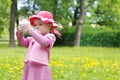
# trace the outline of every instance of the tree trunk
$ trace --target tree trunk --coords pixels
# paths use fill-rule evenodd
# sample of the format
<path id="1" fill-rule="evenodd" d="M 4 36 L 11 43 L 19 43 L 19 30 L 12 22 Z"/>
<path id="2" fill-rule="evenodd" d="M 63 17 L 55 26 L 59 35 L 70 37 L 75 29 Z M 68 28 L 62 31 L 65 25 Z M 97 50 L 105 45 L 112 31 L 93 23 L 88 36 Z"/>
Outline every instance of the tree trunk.
<path id="1" fill-rule="evenodd" d="M 10 26 L 9 30 L 10 36 L 9 46 L 12 48 L 15 47 L 15 40 L 14 33 L 15 19 L 17 6 L 17 0 L 12 0 L 11 8 L 10 19 Z"/>
<path id="2" fill-rule="evenodd" d="M 55 21 L 59 14 L 58 13 L 57 7 L 58 5 L 58 0 L 54 0 L 54 7 L 53 11 L 54 19 Z"/>
<path id="3" fill-rule="evenodd" d="M 76 24 L 76 20 L 79 18 L 77 17 L 78 13 L 79 7 L 77 6 L 74 12 L 74 17 L 73 15 L 74 18 L 72 22 L 72 26 L 75 26 Z"/>
<path id="4" fill-rule="evenodd" d="M 79 19 L 77 23 L 77 26 L 75 35 L 74 46 L 80 46 L 80 40 L 82 28 L 83 23 L 84 19 L 84 8 L 85 4 L 84 6 L 84 0 L 80 0 L 80 15 Z"/>

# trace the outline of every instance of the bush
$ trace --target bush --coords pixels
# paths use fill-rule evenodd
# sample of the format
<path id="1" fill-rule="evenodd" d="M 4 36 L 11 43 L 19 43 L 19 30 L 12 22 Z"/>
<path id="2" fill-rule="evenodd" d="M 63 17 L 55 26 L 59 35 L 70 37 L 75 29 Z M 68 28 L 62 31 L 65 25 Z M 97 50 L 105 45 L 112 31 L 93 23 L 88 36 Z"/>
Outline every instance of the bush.
<path id="1" fill-rule="evenodd" d="M 95 33 L 89 32 L 90 33 L 84 32 L 82 33 L 81 40 L 81 46 L 101 46 L 114 47 L 119 47 L 120 45 L 120 41 L 119 34 L 120 36 L 120 31 L 115 30 L 113 31 L 99 31 Z"/>
<path id="2" fill-rule="evenodd" d="M 85 27 L 83 27 L 81 37 L 81 46 L 99 46 L 114 47 L 120 47 L 120 30 L 113 30 L 110 28 L 103 27 L 99 27 L 93 28 L 89 26 Z M 72 46 L 74 42 L 75 28 L 76 27 L 70 27 L 72 28 L 67 28 L 62 31 L 62 39 L 58 39 L 57 37 L 57 40 L 55 44 L 55 45 L 60 46 Z"/>
<path id="3" fill-rule="evenodd" d="M 73 44 L 75 32 L 75 27 L 70 27 L 72 28 L 63 28 L 65 29 L 61 31 L 62 37 L 62 39 L 61 39 L 57 37 L 57 39 L 55 43 L 55 45 L 60 46 L 72 46 Z"/>

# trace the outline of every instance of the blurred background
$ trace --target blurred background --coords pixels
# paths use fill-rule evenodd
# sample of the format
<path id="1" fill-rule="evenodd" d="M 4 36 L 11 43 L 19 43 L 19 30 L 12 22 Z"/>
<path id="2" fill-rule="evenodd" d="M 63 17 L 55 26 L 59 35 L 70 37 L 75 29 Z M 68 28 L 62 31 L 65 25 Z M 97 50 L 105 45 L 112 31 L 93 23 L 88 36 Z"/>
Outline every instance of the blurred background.
<path id="1" fill-rule="evenodd" d="M 51 12 L 54 16 L 55 21 L 59 26 L 58 30 L 62 33 L 62 39 L 59 39 L 56 35 L 57 39 L 55 45 L 52 49 L 51 52 L 51 58 L 50 63 L 49 65 L 52 71 L 53 80 L 120 80 L 120 0 L 0 0 L 0 80 L 21 80 L 22 71 L 24 66 L 24 60 L 26 49 L 26 48 L 19 46 L 18 45 L 15 34 L 19 25 L 20 24 L 24 23 L 28 23 L 29 19 L 30 16 L 42 10 L 47 10 Z M 76 47 L 70 47 L 72 46 L 78 46 Z M 27 37 L 27 35 L 24 36 Z"/>
<path id="2" fill-rule="evenodd" d="M 51 12 L 54 16 L 54 18 L 57 24 L 59 24 L 59 28 L 58 29 L 62 34 L 62 39 L 57 38 L 57 40 L 55 44 L 57 46 L 96 46 L 115 47 L 120 47 L 120 7 L 119 9 L 120 4 L 120 0 L 0 0 L 0 44 L 9 44 L 10 47 L 15 47 L 17 43 L 16 40 L 15 33 L 19 24 L 23 22 L 23 23 L 28 21 L 30 16 L 42 10 L 47 10 Z"/>

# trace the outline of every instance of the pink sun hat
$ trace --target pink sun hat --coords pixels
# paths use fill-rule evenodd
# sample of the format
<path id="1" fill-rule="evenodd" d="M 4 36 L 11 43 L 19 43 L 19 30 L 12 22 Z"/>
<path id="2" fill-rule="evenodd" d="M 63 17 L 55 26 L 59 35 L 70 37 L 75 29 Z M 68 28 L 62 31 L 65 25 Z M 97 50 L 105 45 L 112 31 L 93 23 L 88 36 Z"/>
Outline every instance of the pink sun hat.
<path id="1" fill-rule="evenodd" d="M 31 25 L 34 26 L 34 21 L 35 19 L 39 19 L 45 23 L 49 23 L 53 26 L 51 26 L 52 28 L 51 32 L 59 36 L 61 36 L 61 33 L 58 31 L 54 29 L 58 27 L 58 26 L 54 21 L 53 16 L 50 12 L 46 11 L 41 11 L 39 12 L 35 15 L 31 16 L 29 20 L 30 20 Z"/>

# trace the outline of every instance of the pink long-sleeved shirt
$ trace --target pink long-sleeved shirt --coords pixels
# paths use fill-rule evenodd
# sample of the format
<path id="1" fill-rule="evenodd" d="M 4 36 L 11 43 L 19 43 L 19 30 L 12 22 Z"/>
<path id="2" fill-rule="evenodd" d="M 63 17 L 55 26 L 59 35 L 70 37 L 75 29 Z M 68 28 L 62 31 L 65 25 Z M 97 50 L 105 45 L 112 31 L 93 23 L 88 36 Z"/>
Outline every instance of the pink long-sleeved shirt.
<path id="1" fill-rule="evenodd" d="M 54 44 L 55 40 L 56 42 L 56 36 L 55 38 L 54 34 L 48 33 L 44 35 L 42 35 L 38 33 L 31 29 L 29 32 L 29 33 L 31 37 L 24 38 L 24 36 L 17 33 L 19 32 L 16 32 L 17 39 L 19 44 L 22 46 L 24 46 L 28 48 L 26 54 L 25 60 L 23 61 L 27 62 L 30 61 L 39 62 L 37 63 L 48 65 L 50 57 L 50 50 Z"/>

